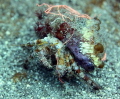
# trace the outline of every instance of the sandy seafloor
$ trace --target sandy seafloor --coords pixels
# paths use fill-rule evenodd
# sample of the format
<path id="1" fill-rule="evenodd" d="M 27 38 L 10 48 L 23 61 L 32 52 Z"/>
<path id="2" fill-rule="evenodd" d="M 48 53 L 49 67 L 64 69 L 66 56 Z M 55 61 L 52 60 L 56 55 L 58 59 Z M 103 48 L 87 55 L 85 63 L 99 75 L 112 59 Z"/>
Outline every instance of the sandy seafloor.
<path id="1" fill-rule="evenodd" d="M 119 99 L 120 97 L 120 0 L 0 0 L 0 99 Z M 101 85 L 103 89 L 99 90 L 100 91 L 95 91 L 88 86 L 83 80 L 79 81 L 75 79 L 69 80 L 71 81 L 66 81 L 64 85 L 61 84 L 56 77 L 54 77 L 50 71 L 43 68 L 38 69 L 35 62 L 30 64 L 32 68 L 25 70 L 22 65 L 23 65 L 24 61 L 29 54 L 23 50 L 20 46 L 20 44 L 24 44 L 30 41 L 37 39 L 33 29 L 35 22 L 35 11 L 37 7 L 36 5 L 37 3 L 41 4 L 45 2 L 52 4 L 66 5 L 70 6 L 78 11 L 94 16 L 98 15 L 101 22 L 101 28 L 100 33 L 101 35 L 99 39 L 103 42 L 106 49 L 107 57 L 104 68 L 100 70 L 96 71 L 96 76 L 90 76 L 93 80 Z M 14 74 L 20 72 L 27 72 L 27 78 L 23 79 L 15 84 L 11 78 Z"/>

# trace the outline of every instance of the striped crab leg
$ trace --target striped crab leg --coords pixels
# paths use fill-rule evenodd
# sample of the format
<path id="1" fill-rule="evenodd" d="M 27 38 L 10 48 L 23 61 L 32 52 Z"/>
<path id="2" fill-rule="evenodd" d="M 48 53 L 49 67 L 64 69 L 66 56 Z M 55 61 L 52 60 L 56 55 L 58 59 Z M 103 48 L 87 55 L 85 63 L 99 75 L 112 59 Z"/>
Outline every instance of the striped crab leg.
<path id="1" fill-rule="evenodd" d="M 92 86 L 93 89 L 98 90 L 102 88 L 97 84 L 89 77 L 82 71 L 81 70 L 77 77 L 77 79 L 80 79 L 81 78 L 85 81 L 91 86 Z"/>

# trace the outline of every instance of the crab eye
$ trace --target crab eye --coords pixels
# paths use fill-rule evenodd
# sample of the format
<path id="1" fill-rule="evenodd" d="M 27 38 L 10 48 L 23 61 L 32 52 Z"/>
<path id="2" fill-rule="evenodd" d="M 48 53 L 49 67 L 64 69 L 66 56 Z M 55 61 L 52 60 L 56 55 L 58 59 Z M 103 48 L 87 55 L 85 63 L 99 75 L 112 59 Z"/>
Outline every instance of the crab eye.
<path id="1" fill-rule="evenodd" d="M 103 45 L 99 43 L 94 46 L 94 50 L 96 54 L 101 53 L 103 53 L 104 49 Z"/>

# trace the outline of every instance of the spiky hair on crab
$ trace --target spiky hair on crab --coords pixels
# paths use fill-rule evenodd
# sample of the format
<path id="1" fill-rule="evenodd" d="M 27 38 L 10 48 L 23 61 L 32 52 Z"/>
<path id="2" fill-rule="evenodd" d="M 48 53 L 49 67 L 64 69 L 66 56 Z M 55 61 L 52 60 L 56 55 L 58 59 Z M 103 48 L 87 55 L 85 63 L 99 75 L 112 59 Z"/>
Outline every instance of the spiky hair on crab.
<path id="1" fill-rule="evenodd" d="M 102 44 L 97 42 L 98 43 L 95 42 L 96 38 L 93 34 L 96 34 L 100 28 L 100 20 L 97 18 L 92 18 L 89 16 L 85 14 L 81 14 L 75 10 L 68 6 L 64 5 L 49 5 L 44 3 L 45 4 L 39 5 L 37 5 L 41 7 L 46 6 L 44 10 L 39 13 L 37 12 L 38 21 L 36 23 L 35 30 L 36 34 L 38 37 L 38 39 L 31 43 L 29 43 L 29 47 L 31 47 L 35 46 L 33 50 L 34 50 L 34 54 L 37 58 L 39 60 L 44 64 L 44 67 L 51 68 L 56 73 L 56 71 L 60 82 L 64 83 L 63 82 L 61 78 L 62 77 L 67 75 L 68 78 L 72 76 L 74 76 L 79 79 L 81 78 L 83 79 L 90 85 L 95 89 L 100 89 L 100 86 L 98 85 L 85 74 L 88 72 L 94 71 L 94 68 L 99 67 L 97 68 L 101 68 L 104 66 L 103 61 L 101 61 L 102 56 L 98 54 L 104 54 L 104 48 Z M 54 57 L 56 58 L 51 58 L 52 55 L 56 56 Z M 44 12 L 45 16 L 44 18 L 42 13 Z M 53 61 L 56 61 L 56 64 L 53 64 Z M 23 45 L 28 47 L 28 44 Z"/>

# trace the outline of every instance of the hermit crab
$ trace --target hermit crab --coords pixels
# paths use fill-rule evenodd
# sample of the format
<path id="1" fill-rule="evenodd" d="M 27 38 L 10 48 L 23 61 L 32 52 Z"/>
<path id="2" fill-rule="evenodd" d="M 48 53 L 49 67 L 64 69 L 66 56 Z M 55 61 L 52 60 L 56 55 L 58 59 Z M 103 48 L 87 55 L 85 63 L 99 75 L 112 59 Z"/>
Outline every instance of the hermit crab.
<path id="1" fill-rule="evenodd" d="M 96 35 L 100 28 L 100 21 L 97 17 L 93 18 L 85 14 L 81 14 L 75 10 L 68 6 L 64 5 L 49 5 L 45 3 L 41 5 L 37 5 L 42 9 L 38 12 L 36 12 L 38 19 L 35 26 L 35 31 L 38 37 L 38 40 L 36 40 L 30 43 L 22 45 L 28 47 L 33 47 L 33 55 L 39 60 L 43 63 L 44 67 L 48 68 L 49 69 L 53 69 L 56 75 L 58 75 L 60 82 L 64 83 L 61 78 L 65 76 L 69 78 L 70 77 L 74 76 L 79 79 L 81 78 L 84 80 L 95 89 L 100 89 L 100 86 L 98 85 L 85 74 L 91 72 L 92 72 L 97 68 L 101 68 L 104 66 L 104 62 L 102 59 L 102 57 L 105 53 L 103 45 L 99 42 L 96 42 L 96 38 L 98 39 Z"/>

